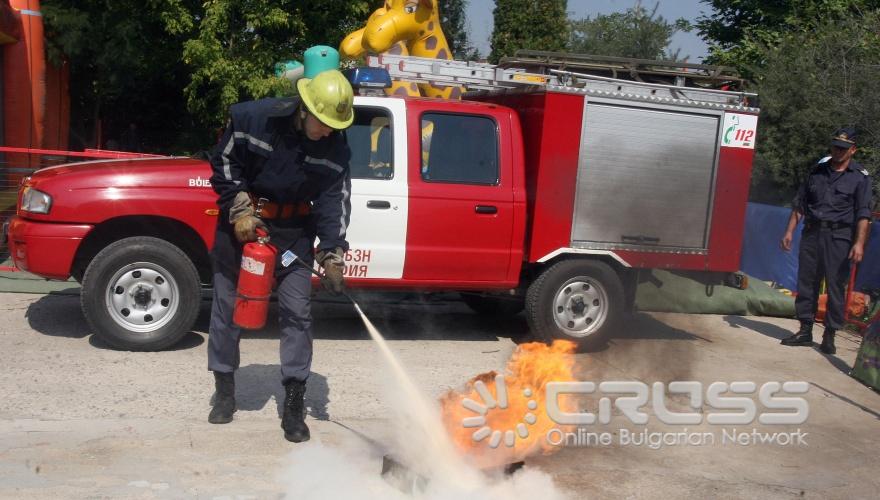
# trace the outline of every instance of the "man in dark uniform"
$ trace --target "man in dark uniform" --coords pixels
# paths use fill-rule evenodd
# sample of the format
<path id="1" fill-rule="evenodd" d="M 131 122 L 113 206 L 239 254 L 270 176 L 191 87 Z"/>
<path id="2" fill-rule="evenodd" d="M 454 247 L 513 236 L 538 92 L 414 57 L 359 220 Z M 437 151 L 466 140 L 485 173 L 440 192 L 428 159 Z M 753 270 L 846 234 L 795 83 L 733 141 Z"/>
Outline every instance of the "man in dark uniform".
<path id="1" fill-rule="evenodd" d="M 868 172 L 852 158 L 856 151 L 856 131 L 852 128 L 840 128 L 834 135 L 831 146 L 831 156 L 820 161 L 801 187 L 795 200 L 787 229 L 781 241 L 782 249 L 790 251 L 793 232 L 801 217 L 805 218 L 800 246 L 796 306 L 796 314 L 801 326 L 797 333 L 782 340 L 782 345 L 797 346 L 812 345 L 812 329 L 817 307 L 821 280 L 825 278 L 828 300 L 821 351 L 828 354 L 836 354 L 834 342 L 835 332 L 843 326 L 846 287 L 850 272 L 850 262 L 857 264 L 862 261 L 871 217 L 872 184 Z"/>
<path id="2" fill-rule="evenodd" d="M 209 421 L 217 424 L 230 422 L 235 411 L 234 374 L 240 363 L 239 344 L 241 330 L 232 321 L 243 244 L 257 239 L 256 228 L 266 229 L 278 253 L 275 276 L 279 306 L 281 374 L 286 393 L 282 423 L 286 439 L 295 442 L 307 441 L 311 435 L 305 423 L 304 393 L 312 359 L 312 346 L 310 306 L 311 282 L 309 269 L 296 263 L 285 267 L 280 262 L 281 254 L 288 248 L 312 266 L 315 237 L 320 239 L 316 258 L 325 270 L 324 287 L 337 294 L 343 290 L 343 256 L 348 247 L 346 232 L 350 216 L 350 151 L 341 132 L 353 122 L 353 89 L 340 71 L 330 70 L 297 82 L 299 98 L 265 99 L 233 105 L 225 132 L 211 158 L 213 188 L 217 193 L 220 212 L 212 254 L 214 291 L 208 343 L 208 367 L 214 374 L 216 391 Z"/>

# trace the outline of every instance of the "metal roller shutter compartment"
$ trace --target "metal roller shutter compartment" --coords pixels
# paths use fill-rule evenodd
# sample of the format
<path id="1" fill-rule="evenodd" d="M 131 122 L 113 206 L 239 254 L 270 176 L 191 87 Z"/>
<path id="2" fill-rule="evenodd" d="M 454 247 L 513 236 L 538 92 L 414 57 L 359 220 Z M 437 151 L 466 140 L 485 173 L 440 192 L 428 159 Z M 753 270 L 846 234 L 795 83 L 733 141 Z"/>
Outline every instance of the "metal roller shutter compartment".
<path id="1" fill-rule="evenodd" d="M 653 247 L 657 251 L 686 251 L 705 252 L 707 245 L 714 182 L 717 165 L 720 112 L 691 109 L 687 110 L 613 103 L 587 102 L 581 139 L 575 211 L 572 232 L 572 245 L 576 247 L 601 248 Z"/>

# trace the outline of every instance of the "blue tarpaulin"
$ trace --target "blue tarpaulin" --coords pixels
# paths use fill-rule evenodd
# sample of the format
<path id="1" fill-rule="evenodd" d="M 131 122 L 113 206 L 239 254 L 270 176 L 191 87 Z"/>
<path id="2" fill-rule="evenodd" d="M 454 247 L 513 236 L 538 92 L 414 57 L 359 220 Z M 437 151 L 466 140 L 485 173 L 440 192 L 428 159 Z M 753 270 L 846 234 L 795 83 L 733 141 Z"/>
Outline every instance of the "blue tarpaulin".
<path id="1" fill-rule="evenodd" d="M 779 244 L 789 219 L 791 209 L 755 203 L 748 203 L 745 225 L 741 262 L 741 271 L 760 280 L 775 282 L 785 288 L 796 291 L 797 278 L 798 252 L 802 223 L 795 231 L 791 252 L 783 252 Z M 872 233 L 865 251 L 865 258 L 860 266 L 855 289 L 860 290 L 867 288 L 880 288 L 880 224 L 875 224 L 872 228 Z"/>

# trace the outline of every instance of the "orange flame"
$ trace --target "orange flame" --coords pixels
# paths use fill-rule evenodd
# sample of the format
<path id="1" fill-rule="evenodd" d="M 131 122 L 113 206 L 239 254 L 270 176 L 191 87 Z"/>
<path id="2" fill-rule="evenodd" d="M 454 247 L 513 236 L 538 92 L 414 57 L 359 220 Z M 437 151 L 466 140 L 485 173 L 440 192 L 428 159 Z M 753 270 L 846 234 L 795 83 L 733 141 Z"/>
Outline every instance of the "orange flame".
<path id="1" fill-rule="evenodd" d="M 519 345 L 508 362 L 502 377 L 493 371 L 478 375 L 470 380 L 461 391 L 450 391 L 440 398 L 443 423 L 457 449 L 478 467 L 492 467 L 521 460 L 527 456 L 538 452 L 549 453 L 556 449 L 546 441 L 547 432 L 555 428 L 566 430 L 551 420 L 546 412 L 546 385 L 550 382 L 575 381 L 573 374 L 576 344 L 558 339 L 549 346 L 538 342 Z M 565 412 L 575 411 L 573 401 L 560 397 L 559 406 Z"/>

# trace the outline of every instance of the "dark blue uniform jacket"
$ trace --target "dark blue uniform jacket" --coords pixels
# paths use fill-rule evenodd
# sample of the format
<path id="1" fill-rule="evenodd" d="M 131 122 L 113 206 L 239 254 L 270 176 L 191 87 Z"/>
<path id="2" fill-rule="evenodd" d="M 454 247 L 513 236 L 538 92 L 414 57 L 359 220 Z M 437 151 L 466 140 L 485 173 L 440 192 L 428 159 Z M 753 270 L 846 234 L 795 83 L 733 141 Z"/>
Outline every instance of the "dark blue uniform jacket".
<path id="1" fill-rule="evenodd" d="M 315 238 L 320 238 L 319 250 L 340 247 L 347 252 L 346 230 L 350 219 L 350 177 L 349 166 L 350 152 L 343 133 L 338 131 L 318 141 L 312 141 L 293 127 L 294 117 L 300 102 L 298 98 L 269 98 L 232 105 L 230 109 L 230 119 L 222 138 L 209 159 L 213 170 L 211 183 L 218 196 L 220 212 L 213 255 L 216 264 L 226 267 L 239 265 L 242 246 L 235 239 L 232 226 L 229 222 L 229 209 L 236 195 L 245 190 L 256 198 L 263 197 L 272 202 L 283 204 L 307 202 L 312 206 L 310 215 L 281 220 L 265 220 L 270 230 L 271 243 L 279 249 L 279 258 L 275 268 L 283 273 L 280 263 L 280 253 L 289 248 L 311 265 Z"/>
<path id="2" fill-rule="evenodd" d="M 860 164 L 852 161 L 843 172 L 834 172 L 830 158 L 826 159 L 818 164 L 801 187 L 794 201 L 794 207 L 803 213 L 808 224 L 812 221 L 822 221 L 853 225 L 860 219 L 871 219 L 872 187 L 870 177 Z"/>

